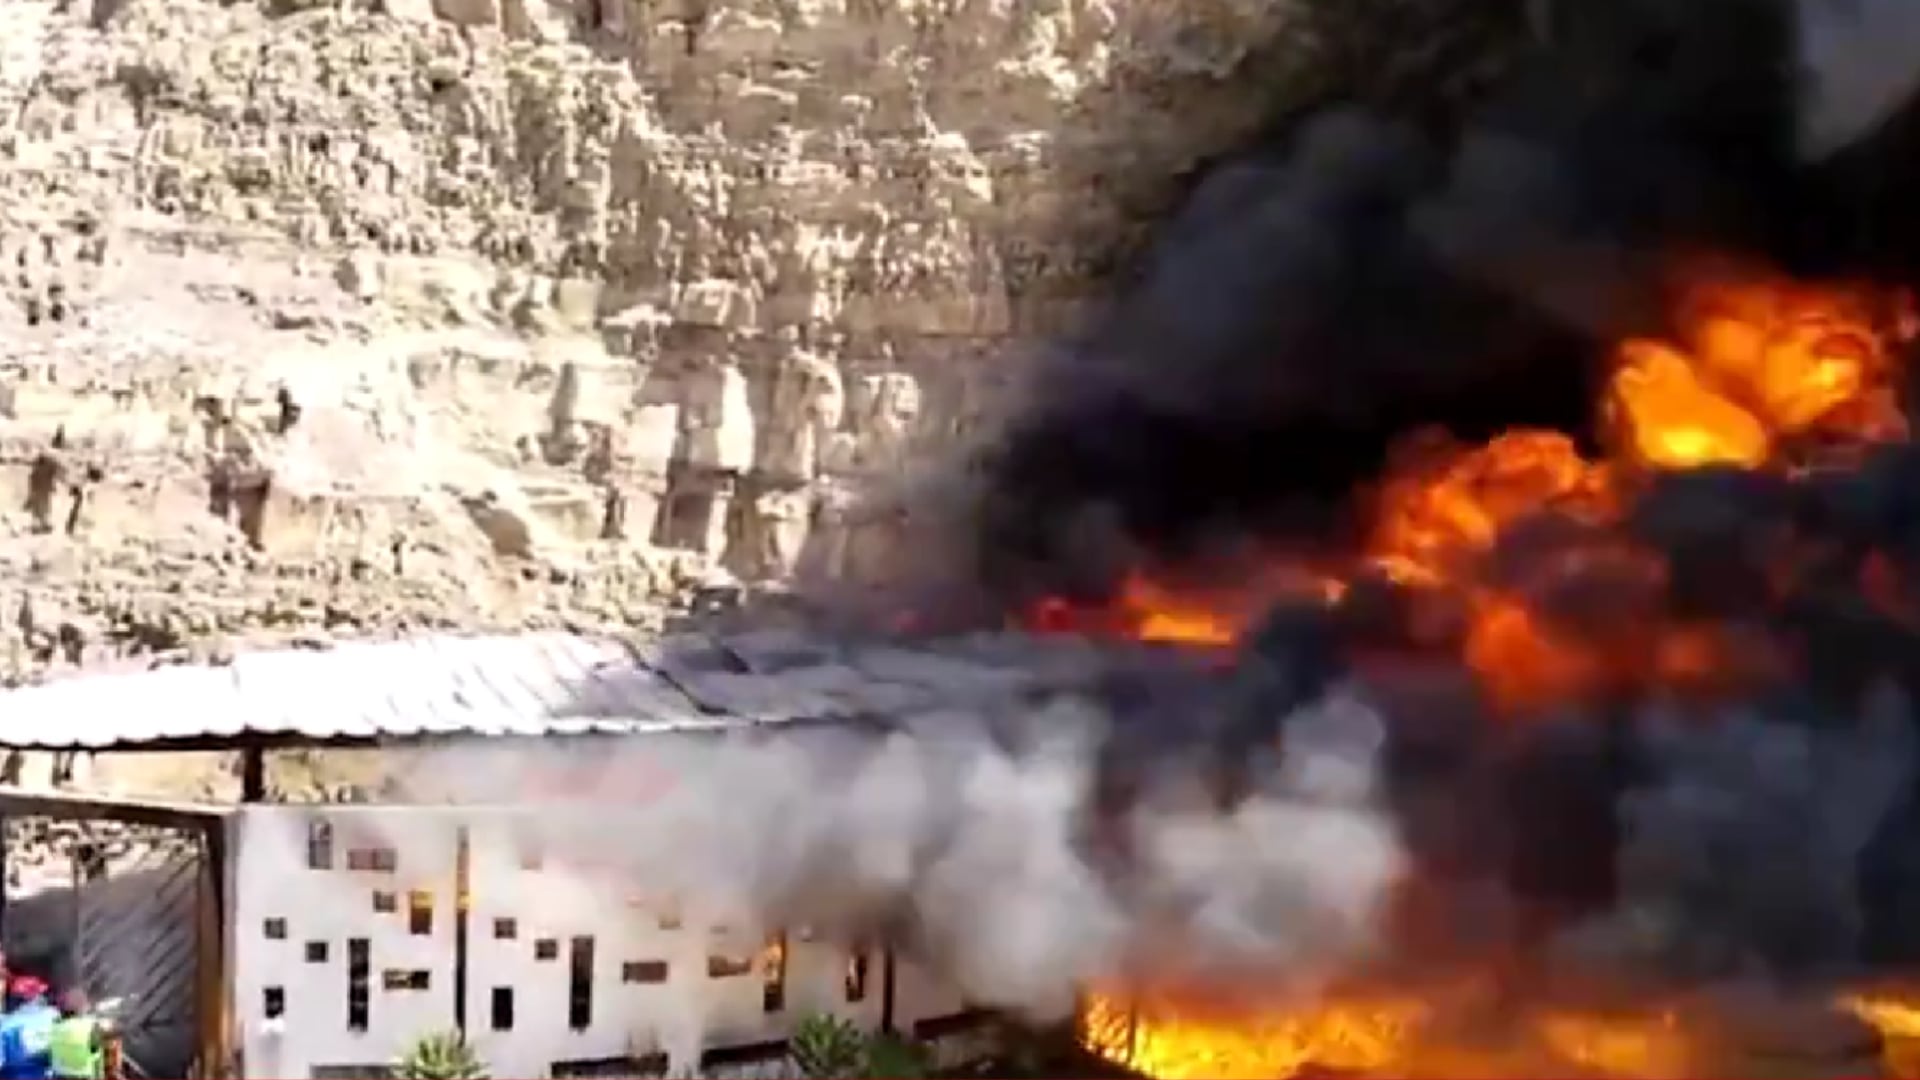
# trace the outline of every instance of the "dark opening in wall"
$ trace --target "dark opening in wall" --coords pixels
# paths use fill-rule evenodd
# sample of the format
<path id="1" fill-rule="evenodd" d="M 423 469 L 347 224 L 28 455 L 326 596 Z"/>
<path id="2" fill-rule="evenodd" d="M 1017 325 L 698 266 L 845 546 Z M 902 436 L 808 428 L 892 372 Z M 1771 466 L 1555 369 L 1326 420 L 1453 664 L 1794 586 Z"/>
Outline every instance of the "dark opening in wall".
<path id="1" fill-rule="evenodd" d="M 660 984 L 668 981 L 670 971 L 668 962 L 659 960 L 624 961 L 621 972 L 622 982 L 629 984 Z"/>
<path id="2" fill-rule="evenodd" d="M 397 897 L 393 892 L 382 890 L 372 892 L 372 911 L 377 914 L 389 914 L 397 912 L 398 908 Z"/>
<path id="3" fill-rule="evenodd" d="M 790 1048 L 787 1040 L 782 1039 L 711 1048 L 701 1053 L 700 1066 L 702 1072 L 720 1067 L 749 1065 L 783 1060 L 788 1055 Z"/>
<path id="4" fill-rule="evenodd" d="M 383 989 L 390 991 L 424 991 L 429 989 L 431 984 L 431 973 L 426 969 L 388 969 L 383 972 Z"/>
<path id="5" fill-rule="evenodd" d="M 635 1056 L 594 1059 L 581 1059 L 552 1062 L 549 1071 L 551 1076 L 557 1080 L 561 1078 L 608 1078 L 661 1077 L 667 1075 L 669 1064 L 668 1054 L 658 1051 Z"/>
<path id="6" fill-rule="evenodd" d="M 433 929 L 434 899 L 430 890 L 411 890 L 408 895 L 408 915 L 409 933 L 416 936 L 431 936 Z"/>
<path id="7" fill-rule="evenodd" d="M 397 869 L 397 852 L 390 848 L 382 847 L 350 849 L 347 854 L 347 866 L 349 870 L 367 872 L 394 873 Z"/>
<path id="8" fill-rule="evenodd" d="M 309 822 L 307 844 L 307 861 L 309 869 L 322 870 L 331 870 L 334 864 L 334 837 L 332 825 L 324 821 Z"/>
<path id="9" fill-rule="evenodd" d="M 370 1001 L 370 941 L 364 938 L 353 938 L 348 940 L 347 1001 L 347 1027 L 354 1031 L 366 1031 L 369 1025 Z"/>
<path id="10" fill-rule="evenodd" d="M 775 934 L 762 951 L 763 977 L 763 1012 L 769 1014 L 779 1013 L 784 1010 L 787 967 L 787 940 L 785 932 Z"/>
<path id="11" fill-rule="evenodd" d="M 310 1074 L 313 1080 L 389 1080 L 395 1073 L 390 1065 L 364 1064 L 343 1064 L 341 1065 L 315 1065 L 311 1067 Z"/>
<path id="12" fill-rule="evenodd" d="M 751 973 L 753 965 L 752 959 L 710 954 L 707 961 L 708 978 L 725 978 L 742 976 Z"/>
<path id="13" fill-rule="evenodd" d="M 962 1012 L 920 1021 L 913 1025 L 912 1032 L 914 1039 L 924 1041 L 936 1039 L 980 1029 L 987 1024 L 991 1016 L 986 1010 L 970 1009 Z"/>
<path id="14" fill-rule="evenodd" d="M 534 941 L 534 960 L 539 961 L 551 961 L 557 959 L 559 951 L 558 941 L 554 938 L 541 938 Z"/>
<path id="15" fill-rule="evenodd" d="M 844 984 L 845 1000 L 849 1003 L 857 1003 L 866 999 L 870 962 L 869 950 L 862 948 L 853 952 L 848 958 Z"/>
<path id="16" fill-rule="evenodd" d="M 490 1028 L 495 1031 L 511 1031 L 514 1025 L 514 990 L 510 987 L 493 987 L 490 996 Z"/>
<path id="17" fill-rule="evenodd" d="M 268 986 L 263 989 L 263 1014 L 266 1019 L 274 1019 L 283 1016 L 285 1012 L 285 995 L 284 988 L 279 986 Z"/>
<path id="18" fill-rule="evenodd" d="M 513 940 L 517 938 L 517 921 L 512 918 L 495 918 L 493 922 L 492 934 L 495 940 Z"/>
<path id="19" fill-rule="evenodd" d="M 263 920 L 263 936 L 270 940 L 285 940 L 288 932 L 286 919 L 276 917 Z"/>
<path id="20" fill-rule="evenodd" d="M 325 963 L 329 958 L 329 943 L 323 940 L 305 942 L 304 952 L 306 963 Z"/>
<path id="21" fill-rule="evenodd" d="M 593 1002 L 594 939 L 590 936 L 576 936 L 570 940 L 569 957 L 570 962 L 568 1014 L 570 1029 L 583 1030 L 591 1026 Z"/>

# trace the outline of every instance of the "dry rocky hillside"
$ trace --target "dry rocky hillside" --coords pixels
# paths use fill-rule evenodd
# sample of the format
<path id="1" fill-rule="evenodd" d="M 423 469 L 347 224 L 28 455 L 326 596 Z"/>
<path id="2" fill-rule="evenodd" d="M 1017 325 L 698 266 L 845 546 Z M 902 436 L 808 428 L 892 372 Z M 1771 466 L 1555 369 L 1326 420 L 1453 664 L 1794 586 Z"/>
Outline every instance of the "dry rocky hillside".
<path id="1" fill-rule="evenodd" d="M 1354 72 L 1382 81 L 1417 69 L 1471 70 L 1474 32 L 1421 30 L 1457 4 L 1342 4 L 1337 25 L 1305 3 L 1226 0 L 13 0 L 0 6 L 0 677 L 21 679 L 114 657 L 422 629 L 648 623 L 700 585 L 868 571 L 887 551 L 887 490 L 914 465 L 976 431 L 1020 346 L 1059 330 L 1093 289 L 1099 261 L 1139 233 L 1171 178 L 1261 118 L 1277 96 L 1299 98 Z M 1423 45 L 1404 63 L 1344 47 L 1377 8 Z"/>

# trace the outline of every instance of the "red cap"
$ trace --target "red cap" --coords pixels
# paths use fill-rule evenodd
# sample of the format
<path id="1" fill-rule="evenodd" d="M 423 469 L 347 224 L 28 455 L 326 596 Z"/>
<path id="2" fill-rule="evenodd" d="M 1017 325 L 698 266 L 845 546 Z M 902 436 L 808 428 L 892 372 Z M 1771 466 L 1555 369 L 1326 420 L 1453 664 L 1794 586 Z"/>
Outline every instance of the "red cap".
<path id="1" fill-rule="evenodd" d="M 10 996 L 20 999 L 29 999 L 42 996 L 47 992 L 47 984 L 36 976 L 22 974 L 12 977 L 7 984 L 7 992 Z"/>

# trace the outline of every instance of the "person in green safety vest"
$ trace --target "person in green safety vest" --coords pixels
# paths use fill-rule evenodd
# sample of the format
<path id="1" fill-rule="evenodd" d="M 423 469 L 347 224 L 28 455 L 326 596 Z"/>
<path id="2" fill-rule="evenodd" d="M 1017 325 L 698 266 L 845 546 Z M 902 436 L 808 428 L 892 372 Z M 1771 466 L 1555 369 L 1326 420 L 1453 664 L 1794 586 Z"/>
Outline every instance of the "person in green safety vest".
<path id="1" fill-rule="evenodd" d="M 78 988 L 70 988 L 61 995 L 59 1002 L 60 1016 L 53 1028 L 50 1049 L 51 1076 L 59 1080 L 105 1080 L 105 1038 L 100 1021 L 94 1014 L 86 994 Z"/>

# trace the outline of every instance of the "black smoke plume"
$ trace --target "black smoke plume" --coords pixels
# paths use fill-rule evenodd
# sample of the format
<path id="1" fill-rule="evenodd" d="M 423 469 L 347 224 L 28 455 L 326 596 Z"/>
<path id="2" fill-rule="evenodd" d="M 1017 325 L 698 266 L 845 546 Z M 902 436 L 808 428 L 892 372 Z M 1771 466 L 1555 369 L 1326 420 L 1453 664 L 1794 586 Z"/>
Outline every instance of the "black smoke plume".
<path id="1" fill-rule="evenodd" d="M 972 471 L 964 583 L 998 612 L 1021 611 L 1042 595 L 1099 600 L 1134 566 L 1231 582 L 1246 551 L 1352 549 L 1356 493 L 1381 472 L 1397 439 L 1435 424 L 1472 443 L 1514 426 L 1558 428 L 1591 450 L 1602 358 L 1621 337 L 1666 331 L 1662 269 L 1689 253 L 1716 252 L 1795 274 L 1846 272 L 1900 281 L 1913 267 L 1912 215 L 1878 177 L 1920 168 L 1919 124 L 1899 114 L 1841 153 L 1807 161 L 1808 74 L 1799 64 L 1810 8 L 1769 0 L 1558 4 L 1550 43 L 1469 117 L 1435 124 L 1337 106 L 1221 159 L 1202 175 L 1093 326 L 1037 363 L 1027 395 Z M 1549 963 L 1697 980 L 1758 976 L 1788 985 L 1846 977 L 1913 960 L 1920 943 L 1920 812 L 1910 700 L 1920 669 L 1913 626 L 1862 590 L 1870 559 L 1920 581 L 1920 451 L 1897 445 L 1797 479 L 1713 470 L 1656 478 L 1615 533 L 1664 557 L 1672 573 L 1653 593 L 1626 598 L 1602 579 L 1558 583 L 1541 605 L 1587 632 L 1636 633 L 1636 619 L 1674 613 L 1713 622 L 1782 656 L 1766 685 L 1678 701 L 1624 691 L 1564 705 L 1521 729 L 1488 713 L 1445 657 L 1351 671 L 1350 659 L 1394 644 L 1393 589 L 1361 586 L 1337 609 L 1282 610 L 1249 642 L 1211 721 L 1136 709 L 1115 714 L 1208 744 L 1228 805 L 1296 711 L 1350 675 L 1389 718 L 1385 794 L 1417 865 L 1460 897 L 1492 891 L 1508 900 L 1502 936 Z M 1507 536 L 1489 563 L 1533 567 L 1592 527 L 1542 519 Z M 1149 775 L 1165 736 L 1109 747 L 1113 775 Z"/>

